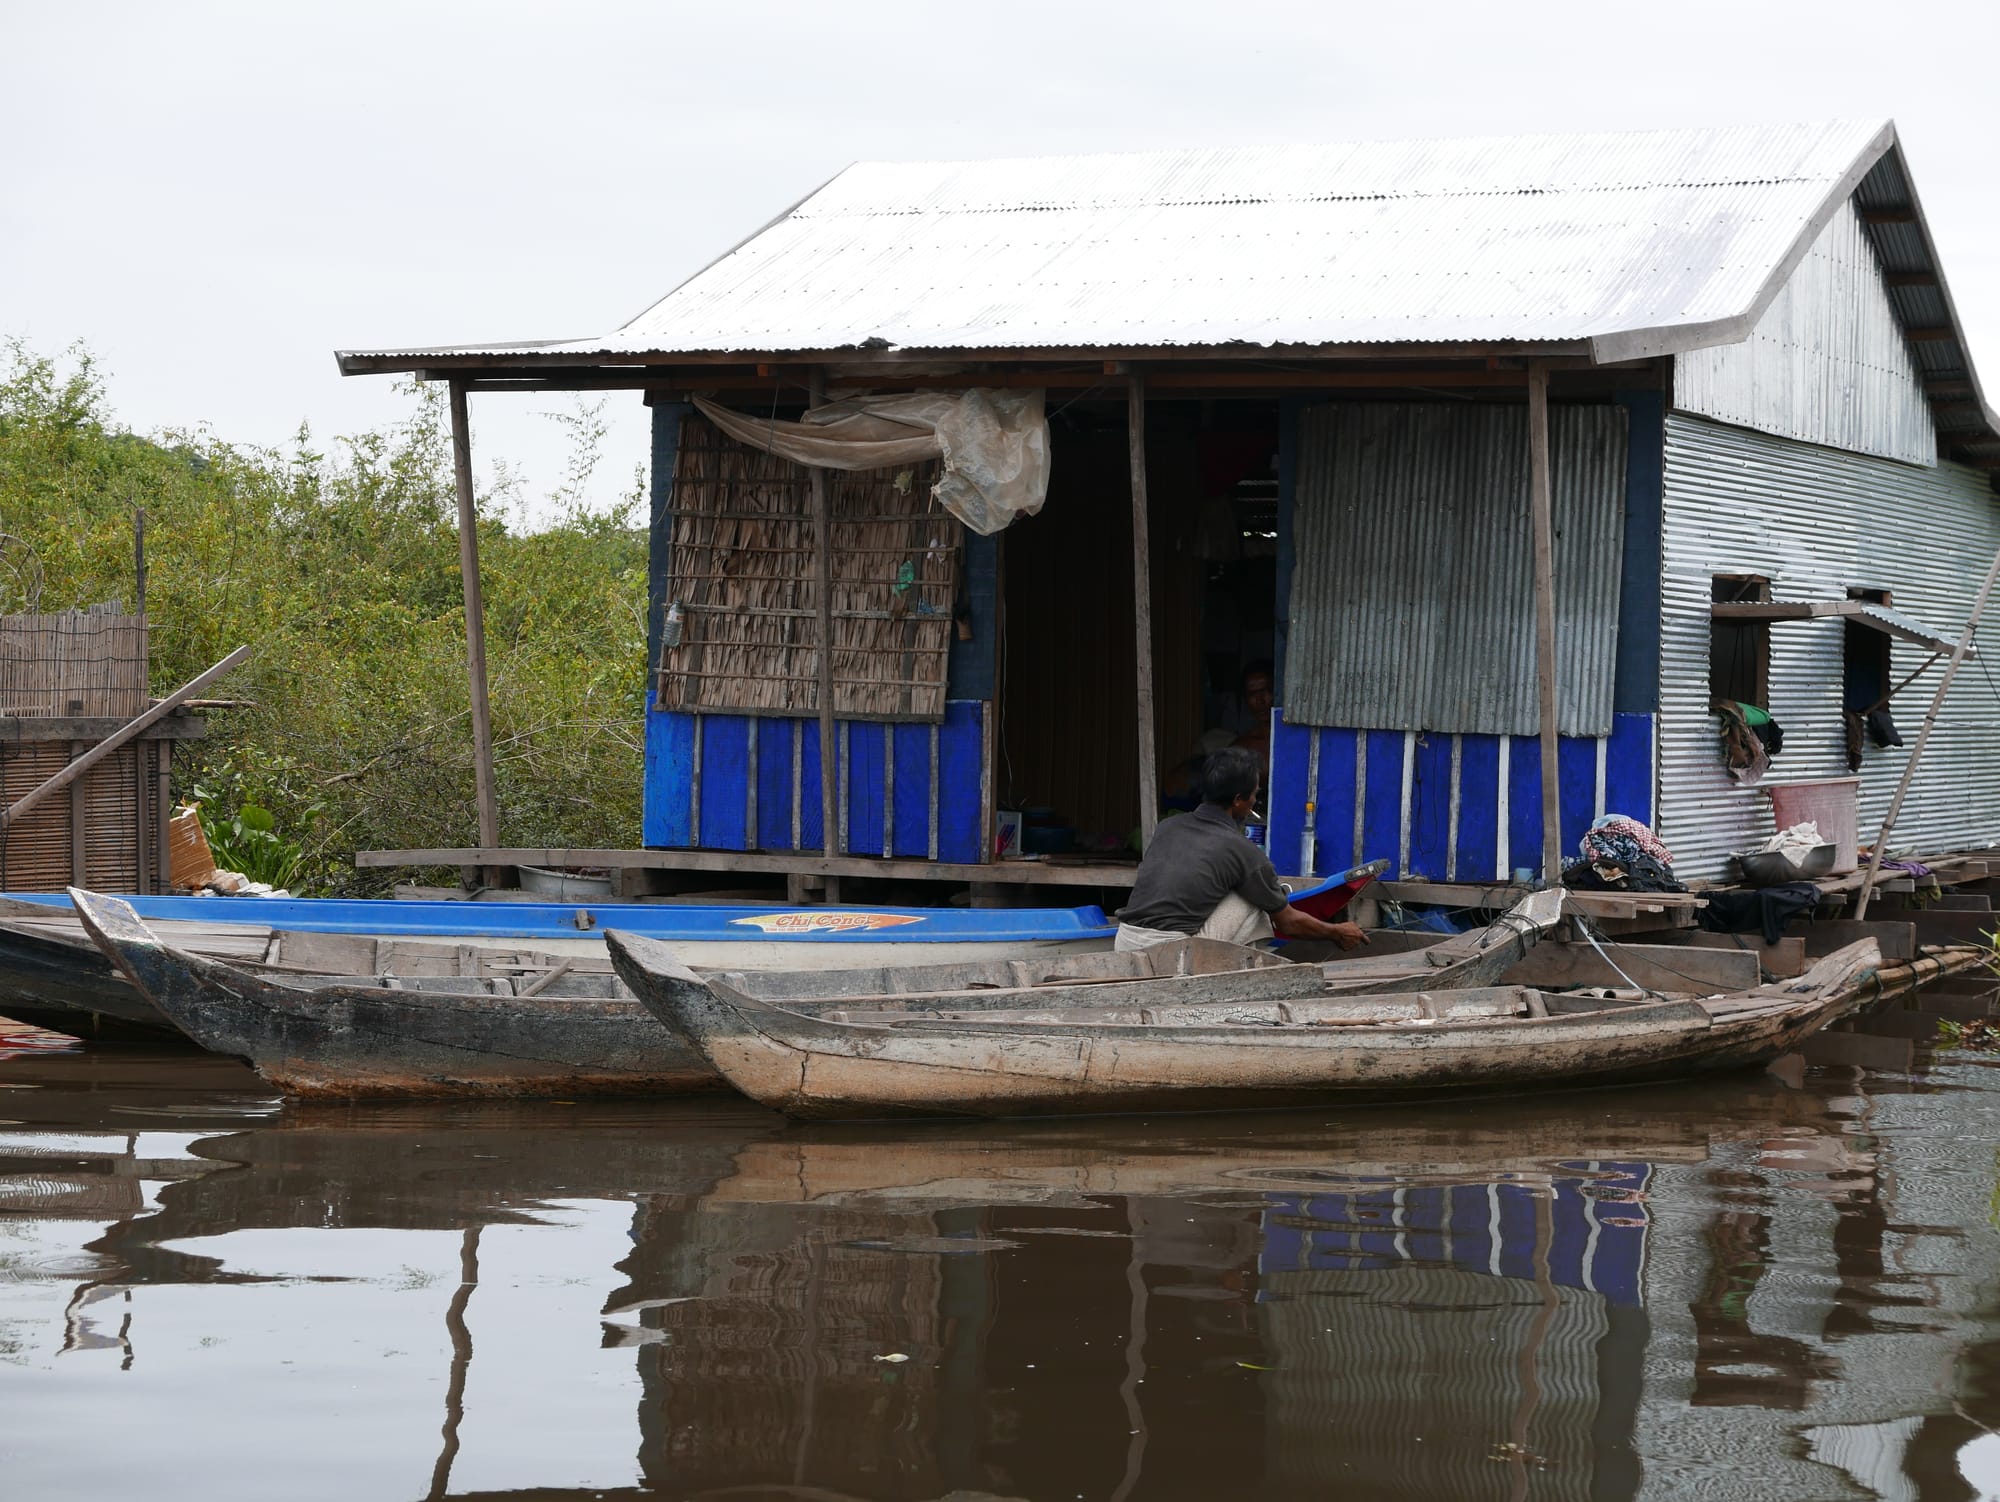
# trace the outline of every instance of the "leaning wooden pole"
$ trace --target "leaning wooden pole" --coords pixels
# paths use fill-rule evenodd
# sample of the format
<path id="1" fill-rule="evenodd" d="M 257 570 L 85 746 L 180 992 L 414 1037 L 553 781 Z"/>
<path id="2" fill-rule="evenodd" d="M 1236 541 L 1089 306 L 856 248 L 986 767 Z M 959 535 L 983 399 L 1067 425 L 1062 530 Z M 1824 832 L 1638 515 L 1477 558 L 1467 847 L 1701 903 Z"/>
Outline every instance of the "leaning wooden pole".
<path id="1" fill-rule="evenodd" d="M 456 378 L 449 383 L 453 457 L 456 487 L 461 570 L 474 757 L 478 842 L 483 849 L 498 847 L 500 838 L 484 633 L 483 603 L 465 382 Z"/>
<path id="2" fill-rule="evenodd" d="M 1131 482 L 1135 652 L 1137 689 L 1138 779 L 1142 852 L 1149 845 L 1158 821 L 1158 783 L 1154 703 L 1155 699 L 1145 436 L 1145 388 L 1143 376 L 1135 371 L 1128 379 L 1128 430 Z"/>
<path id="3" fill-rule="evenodd" d="M 1996 553 L 1975 600 L 1965 628 L 1953 650 L 1916 742 L 1909 756 L 1872 849 L 1865 877 L 1857 899 L 1854 917 L 1858 921 L 1865 917 L 1886 852 L 1887 844 L 1928 741 L 1938 720 L 1948 691 L 1961 663 L 1970 650 L 1978 624 L 2000 573 L 2000 551 Z"/>
<path id="4" fill-rule="evenodd" d="M 18 819 L 47 796 L 75 782 L 79 777 L 247 659 L 250 649 L 244 645 L 167 696 L 153 703 L 148 709 L 75 758 L 50 778 L 28 790 L 0 813 L 0 836 Z"/>
<path id="5" fill-rule="evenodd" d="M 830 858 L 840 854 L 837 795 L 839 750 L 836 738 L 835 704 L 831 497 L 826 467 L 816 465 L 807 467 L 816 541 L 817 625 L 819 644 L 817 686 L 824 855 Z M 815 366 L 809 376 L 809 405 L 816 408 L 824 402 L 824 372 Z"/>
<path id="6" fill-rule="evenodd" d="M 1540 361 L 1530 363 L 1528 391 L 1530 454 L 1530 503 L 1533 545 L 1533 569 L 1540 748 L 1540 770 L 1543 840 L 1541 871 L 1545 884 L 1558 882 L 1562 868 L 1561 829 L 1558 769 L 1558 685 L 1556 663 L 1556 614 L 1552 488 L 1548 412 L 1548 369 Z"/>

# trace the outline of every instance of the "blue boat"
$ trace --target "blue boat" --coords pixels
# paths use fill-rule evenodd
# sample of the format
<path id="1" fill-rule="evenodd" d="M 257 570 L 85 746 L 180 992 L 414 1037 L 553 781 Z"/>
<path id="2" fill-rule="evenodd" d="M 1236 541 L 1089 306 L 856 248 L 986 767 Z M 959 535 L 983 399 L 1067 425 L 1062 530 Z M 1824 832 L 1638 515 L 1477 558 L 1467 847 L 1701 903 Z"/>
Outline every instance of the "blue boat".
<path id="1" fill-rule="evenodd" d="M 1108 944 L 1116 930 L 1102 908 L 988 909 L 551 902 L 404 901 L 355 899 L 140 896 L 124 898 L 146 922 L 180 930 L 248 927 L 269 931 L 418 939 L 537 948 L 552 953 L 602 953 L 602 929 L 608 925 L 697 951 L 688 963 L 762 964 L 750 952 L 808 947 L 836 966 L 881 962 L 844 951 L 924 946 L 926 960 L 955 958 L 934 948 L 991 951 Z M 10 902 L 44 906 L 68 919 L 73 909 L 66 893 L 1 894 Z"/>

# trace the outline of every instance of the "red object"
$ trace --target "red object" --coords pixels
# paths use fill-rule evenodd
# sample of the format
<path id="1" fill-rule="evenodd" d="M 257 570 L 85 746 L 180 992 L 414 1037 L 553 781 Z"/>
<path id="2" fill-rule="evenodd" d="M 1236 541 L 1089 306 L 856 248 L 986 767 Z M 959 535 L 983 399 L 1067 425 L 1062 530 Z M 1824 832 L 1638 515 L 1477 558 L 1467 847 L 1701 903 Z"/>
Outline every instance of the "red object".
<path id="1" fill-rule="evenodd" d="M 1295 893 L 1291 898 L 1291 906 L 1323 922 L 1333 921 L 1365 887 L 1373 882 L 1387 866 L 1387 861 L 1377 861 L 1342 873 L 1303 893 Z"/>

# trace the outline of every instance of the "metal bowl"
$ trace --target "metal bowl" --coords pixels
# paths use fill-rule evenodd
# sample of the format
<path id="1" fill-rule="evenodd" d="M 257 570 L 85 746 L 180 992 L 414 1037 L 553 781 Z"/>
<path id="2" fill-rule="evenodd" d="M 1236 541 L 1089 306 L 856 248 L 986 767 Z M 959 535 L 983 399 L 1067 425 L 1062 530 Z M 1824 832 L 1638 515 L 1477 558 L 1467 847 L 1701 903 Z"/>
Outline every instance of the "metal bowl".
<path id="1" fill-rule="evenodd" d="M 1823 876 L 1831 871 L 1837 851 L 1835 844 L 1825 843 L 1811 848 L 1802 865 L 1795 865 L 1784 853 L 1774 852 L 1737 855 L 1733 857 L 1740 871 L 1742 884 L 1755 887 L 1766 887 Z"/>

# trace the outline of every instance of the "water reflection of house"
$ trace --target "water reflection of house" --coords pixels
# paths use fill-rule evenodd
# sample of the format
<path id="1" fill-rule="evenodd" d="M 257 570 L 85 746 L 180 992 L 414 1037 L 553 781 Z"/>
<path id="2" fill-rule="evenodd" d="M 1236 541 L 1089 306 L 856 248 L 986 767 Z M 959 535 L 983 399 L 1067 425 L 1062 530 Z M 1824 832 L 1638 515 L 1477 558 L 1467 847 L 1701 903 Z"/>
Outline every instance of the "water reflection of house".
<path id="1" fill-rule="evenodd" d="M 1708 1166 L 1661 1168 L 1646 1289 L 1651 1336 L 1636 1439 L 1645 1469 L 1644 1497 L 1677 1497 L 1677 1478 L 1716 1467 L 1755 1477 L 1767 1496 L 1904 1498 L 1959 1494 L 1952 1453 L 1977 1431 L 1953 1413 L 1969 1333 L 2000 1291 L 2000 1237 L 1990 1212 L 1996 1172 L 1990 1136 L 1965 1133 L 1953 1119 L 1963 1096 L 1906 1092 L 1852 1097 L 1852 1118 L 1832 1129 L 1720 1146 Z"/>
<path id="2" fill-rule="evenodd" d="M 1603 1439 L 1629 1431 L 1643 1342 L 1640 1306 L 1645 1259 L 1645 1165 L 1579 1163 L 1550 1174 L 1462 1185 L 1376 1184 L 1325 1194 L 1276 1198 L 1263 1218 L 1258 1258 L 1259 1326 L 1270 1348 L 1266 1447 L 1269 1485 L 1286 1492 L 1342 1483 L 1371 1498 L 1497 1498 L 1509 1495 L 1524 1472 L 1533 1474 L 1533 1495 L 1579 1499 L 1619 1493 L 1620 1454 Z"/>
<path id="3" fill-rule="evenodd" d="M 832 1210 L 803 1225 L 790 1207 L 739 1207 L 726 1214 L 690 1214 L 662 1203 L 643 1206 L 634 1239 L 640 1247 L 674 1248 L 677 1293 L 640 1319 L 649 1333 L 638 1355 L 647 1398 L 641 1416 L 641 1467 L 649 1485 L 677 1492 L 721 1485 L 804 1484 L 857 1496 L 932 1497 L 941 1491 L 934 1445 L 941 1366 L 936 1360 L 878 1361 L 936 1341 L 949 1256 L 921 1246 L 906 1250 L 881 1242 L 881 1217 Z"/>

